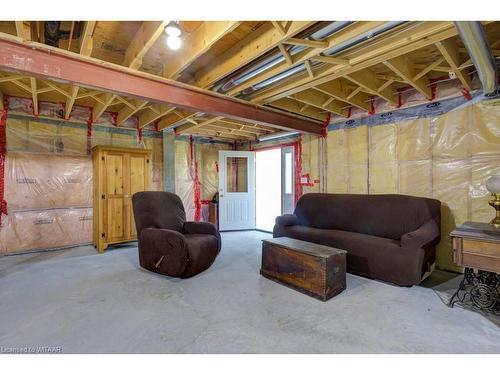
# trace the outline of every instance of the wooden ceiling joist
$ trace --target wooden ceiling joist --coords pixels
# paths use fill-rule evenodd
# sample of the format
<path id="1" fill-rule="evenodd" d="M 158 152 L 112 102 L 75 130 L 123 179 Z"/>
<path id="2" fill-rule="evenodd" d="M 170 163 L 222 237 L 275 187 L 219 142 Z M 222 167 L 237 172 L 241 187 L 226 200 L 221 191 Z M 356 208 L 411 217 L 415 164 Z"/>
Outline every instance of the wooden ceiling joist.
<path id="1" fill-rule="evenodd" d="M 1 76 L 0 79 L 0 83 L 6 82 L 10 82 L 22 79 L 24 77 L 20 75 L 8 75 L 6 76 Z"/>
<path id="2" fill-rule="evenodd" d="M 211 22 L 203 22 L 202 25 L 191 34 L 187 36 L 183 42 L 184 48 L 173 56 L 169 60 L 164 63 L 164 70 L 163 74 L 165 78 L 175 79 L 180 75 L 183 70 L 199 57 L 207 52 L 217 41 L 240 25 L 240 22 L 234 21 L 215 21 Z"/>
<path id="3" fill-rule="evenodd" d="M 314 56 L 310 59 L 317 61 L 324 62 L 329 64 L 340 65 L 349 65 L 349 60 L 347 59 L 336 57 L 331 56 L 317 55 L 318 56 Z"/>
<path id="4" fill-rule="evenodd" d="M 384 62 L 385 61 L 434 44 L 440 41 L 453 37 L 457 35 L 457 31 L 452 22 L 444 21 L 430 21 L 413 24 L 403 31 L 385 36 L 381 36 L 376 43 L 371 46 L 360 49 L 356 54 L 352 53 L 349 58 L 349 66 L 326 66 L 316 70 L 314 80 L 305 74 L 299 75 L 274 86 L 268 89 L 263 90 L 252 97 L 252 102 L 259 103 L 268 103 L 281 98 L 287 97 L 295 93 L 320 84 L 339 78 Z"/>
<path id="5" fill-rule="evenodd" d="M 275 48 L 289 38 L 294 36 L 315 24 L 315 22 L 305 21 L 292 21 L 286 31 L 286 34 L 282 35 L 271 23 L 266 23 L 253 33 L 243 39 L 221 55 L 216 58 L 212 63 L 197 73 L 192 84 L 198 87 L 208 88 L 214 83 L 227 76 Z"/>
<path id="6" fill-rule="evenodd" d="M 257 135 L 266 134 L 275 129 L 264 129 L 260 127 L 256 127 L 255 125 L 246 124 L 242 124 L 229 121 L 225 119 L 221 119 L 218 123 L 219 125 L 227 127 L 231 129 L 233 129 L 243 131 L 248 133 Z"/>
<path id="7" fill-rule="evenodd" d="M 414 67 L 414 63 L 406 56 L 401 56 L 388 60 L 384 64 L 401 77 L 410 85 L 414 88 L 428 100 L 432 100 L 432 91 L 429 84 L 429 81 L 423 76 L 415 80 L 413 78 L 416 72 Z"/>
<path id="8" fill-rule="evenodd" d="M 116 124 L 119 126 L 121 125 L 128 119 L 137 112 L 144 108 L 148 102 L 143 100 L 136 100 L 135 99 L 131 100 L 132 107 L 126 105 L 118 112 Z"/>
<path id="9" fill-rule="evenodd" d="M 138 125 L 140 129 L 158 120 L 164 116 L 172 112 L 175 108 L 166 104 L 153 104 L 148 111 L 145 111 L 138 116 Z"/>
<path id="10" fill-rule="evenodd" d="M 234 135 L 250 140 L 254 140 L 257 138 L 255 134 L 250 134 L 243 131 L 238 130 L 234 129 L 230 129 L 226 127 L 220 126 L 213 124 L 209 124 L 211 125 L 207 125 L 202 129 L 208 130 L 212 130 L 221 134 L 229 134 Z"/>
<path id="11" fill-rule="evenodd" d="M 446 61 L 450 66 L 451 70 L 455 74 L 462 84 L 465 89 L 471 91 L 471 78 L 467 73 L 460 70 L 462 62 L 459 55 L 458 47 L 455 41 L 451 39 L 447 39 L 436 43 L 436 46 L 443 56 Z"/>
<path id="12" fill-rule="evenodd" d="M 256 31 L 243 39 L 221 55 L 216 58 L 210 65 L 200 70 L 191 83 L 197 87 L 208 88 L 215 83 L 251 62 L 257 59 L 274 48 L 279 48 L 284 41 L 303 31 L 317 22 L 308 21 L 289 21 L 285 26 L 277 28 L 273 23 L 266 22 Z M 183 117 L 187 119 L 197 115 L 197 113 L 188 113 Z M 169 127 L 174 124 L 162 120 L 162 126 Z"/>
<path id="13" fill-rule="evenodd" d="M 253 86 L 261 82 L 281 74 L 290 69 L 291 66 L 295 66 L 304 63 L 309 65 L 308 74 L 310 79 L 313 79 L 315 74 L 313 72 L 309 62 L 305 63 L 311 59 L 316 60 L 321 59 L 325 56 L 320 55 L 327 50 L 329 45 L 342 43 L 366 32 L 384 23 L 385 22 L 357 22 L 347 27 L 332 35 L 325 40 L 328 46 L 318 47 L 310 49 L 307 49 L 294 55 L 292 64 L 286 63 L 280 63 L 258 74 L 237 86 L 227 92 L 228 95 L 235 95 L 243 90 Z M 337 63 L 336 67 L 345 65 L 338 65 Z"/>
<path id="14" fill-rule="evenodd" d="M 19 37 L 25 40 L 31 40 L 31 27 L 29 23 L 30 22 L 20 21 L 15 21 L 16 32 Z"/>
<path id="15" fill-rule="evenodd" d="M 278 31 L 282 36 L 286 35 L 287 29 L 286 31 L 286 27 L 282 24 L 282 21 L 271 21 L 272 24 Z"/>
<path id="16" fill-rule="evenodd" d="M 24 83 L 20 80 L 13 80 L 12 83 L 19 87 L 23 89 L 28 93 L 31 95 L 32 94 L 31 83 L 30 81 L 30 85 L 28 85 Z"/>
<path id="17" fill-rule="evenodd" d="M 329 96 L 321 92 L 314 89 L 310 89 L 294 94 L 293 97 L 296 100 L 301 102 L 333 113 L 343 117 L 347 117 L 348 110 L 342 106 L 338 104 L 328 100 Z"/>
<path id="18" fill-rule="evenodd" d="M 308 73 L 311 78 L 314 78 L 314 71 L 312 66 L 309 60 L 305 60 L 307 61 L 304 61 L 304 64 Z"/>
<path id="19" fill-rule="evenodd" d="M 300 113 L 305 116 L 321 121 L 325 120 L 327 116 L 326 112 L 324 110 L 320 110 L 314 107 L 304 106 L 304 104 L 293 99 L 289 98 L 282 98 L 269 104 L 273 107 L 283 110 L 295 113 Z"/>
<path id="20" fill-rule="evenodd" d="M 211 124 L 220 120 L 224 117 L 222 116 L 218 116 L 210 119 L 205 120 L 198 122 L 191 122 L 180 126 L 175 128 L 176 133 L 178 134 L 182 134 L 193 130 L 198 128 L 202 128 L 207 125 Z"/>
<path id="21" fill-rule="evenodd" d="M 370 111 L 371 108 L 370 103 L 370 98 L 365 92 L 361 92 L 361 88 L 357 88 L 353 90 L 349 88 L 344 85 L 338 80 L 327 82 L 317 86 L 314 88 L 338 100 L 359 108 L 363 110 Z"/>
<path id="22" fill-rule="evenodd" d="M 93 37 L 94 29 L 96 25 L 97 21 L 86 21 L 84 25 L 82 33 L 80 37 L 80 54 L 84 56 L 90 56 L 92 52 L 93 48 Z"/>
<path id="23" fill-rule="evenodd" d="M 196 113 L 186 110 L 179 108 L 174 108 L 174 110 L 169 113 L 166 117 L 162 118 L 159 124 L 159 129 L 165 129 L 172 128 L 188 119 L 195 117 Z"/>
<path id="24" fill-rule="evenodd" d="M 223 141 L 228 141 L 233 142 L 242 140 L 241 136 L 231 134 L 210 130 L 200 129 L 193 130 L 193 134 L 196 135 L 207 137 Z"/>
<path id="25" fill-rule="evenodd" d="M 36 116 L 39 114 L 38 93 L 37 95 L 37 82 L 35 78 L 31 77 L 30 79 L 32 95 L 33 114 Z"/>
<path id="26" fill-rule="evenodd" d="M 102 97 L 103 102 L 102 103 L 98 103 L 93 107 L 92 114 L 92 120 L 93 122 L 97 122 L 104 112 L 109 106 L 113 101 L 115 99 L 115 95 L 111 93 L 106 93 L 102 95 Z"/>
<path id="27" fill-rule="evenodd" d="M 141 25 L 127 49 L 124 58 L 123 65 L 135 69 L 139 69 L 143 62 L 143 58 L 149 50 L 163 33 L 168 22 L 164 21 L 144 21 Z"/>
<path id="28" fill-rule="evenodd" d="M 65 106 L 65 112 L 64 117 L 66 120 L 70 118 L 71 112 L 77 96 L 79 90 L 79 86 L 73 85 L 71 87 L 70 96 L 67 98 Z"/>
<path id="29" fill-rule="evenodd" d="M 370 69 L 366 69 L 364 70 L 358 71 L 351 74 L 345 77 L 350 80 L 367 91 L 382 98 L 392 104 L 397 104 L 397 96 L 395 91 L 391 88 L 387 87 L 379 91 L 379 87 L 381 86 L 381 82 Z"/>
<path id="30" fill-rule="evenodd" d="M 444 60 L 444 58 L 439 58 L 437 60 L 422 68 L 422 70 L 414 75 L 412 79 L 413 81 L 417 80 L 424 76 L 433 70 L 441 64 Z"/>
<path id="31" fill-rule="evenodd" d="M 329 42 L 327 41 L 312 40 L 308 39 L 293 38 L 289 38 L 283 43 L 299 46 L 301 46 L 313 48 L 326 48 L 329 46 Z"/>
<path id="32" fill-rule="evenodd" d="M 17 73 L 24 74 L 62 81 L 81 86 L 107 91 L 106 98 L 116 95 L 122 95 L 149 101 L 167 103 L 177 107 L 181 107 L 210 114 L 216 116 L 223 116 L 245 121 L 255 122 L 282 129 L 291 130 L 314 134 L 322 134 L 321 125 L 309 120 L 275 111 L 240 100 L 226 97 L 210 91 L 198 89 L 156 76 L 114 64 L 103 62 L 66 51 L 32 42 L 22 42 L 17 38 L 1 32 L 0 37 L 0 69 L 11 71 Z M 106 107 L 97 106 L 94 112 L 99 115 L 93 118 L 95 122 Z"/>
<path id="33" fill-rule="evenodd" d="M 293 64 L 293 60 L 291 56 L 286 48 L 283 44 L 279 44 L 278 47 L 282 55 L 285 59 L 287 63 L 287 64 L 291 66 Z"/>

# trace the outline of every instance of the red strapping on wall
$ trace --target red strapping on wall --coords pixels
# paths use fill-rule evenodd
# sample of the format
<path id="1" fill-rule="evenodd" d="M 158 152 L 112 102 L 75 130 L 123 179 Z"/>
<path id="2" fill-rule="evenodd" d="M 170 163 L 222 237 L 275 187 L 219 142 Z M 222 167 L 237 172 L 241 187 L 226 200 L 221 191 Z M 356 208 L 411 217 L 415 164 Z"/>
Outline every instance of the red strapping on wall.
<path id="1" fill-rule="evenodd" d="M 442 80 L 448 78 L 446 77 L 440 77 L 436 78 L 431 78 L 430 80 L 431 86 L 430 84 L 431 90 L 431 97 L 430 101 L 434 101 L 432 100 L 436 99 L 437 93 L 437 83 Z"/>
<path id="2" fill-rule="evenodd" d="M 7 203 L 4 197 L 4 179 L 5 165 L 5 161 L 7 150 L 6 127 L 7 118 L 8 112 L 8 106 L 4 106 L 5 109 L 1 111 L 0 126 L 0 226 L 1 224 L 1 219 L 3 214 L 8 215 L 7 207 Z"/>
<path id="3" fill-rule="evenodd" d="M 461 92 L 463 96 L 466 100 L 472 100 L 472 97 L 470 93 L 466 88 L 462 88 Z"/>
<path id="4" fill-rule="evenodd" d="M 398 103 L 396 107 L 397 108 L 401 108 L 402 104 L 403 104 L 402 101 L 402 92 L 398 92 Z"/>
<path id="5" fill-rule="evenodd" d="M 112 123 L 114 126 L 118 126 L 117 122 L 118 112 L 111 112 L 112 122 Z"/>
<path id="6" fill-rule="evenodd" d="M 301 183 L 302 169 L 302 150 L 301 135 L 299 135 L 299 139 L 294 144 L 294 163 L 295 175 L 294 177 L 295 183 L 294 201 L 296 205 L 303 192 Z"/>
<path id="7" fill-rule="evenodd" d="M 190 135 L 189 142 L 189 151 L 190 173 L 193 180 L 194 185 L 193 190 L 194 188 L 194 202 L 195 208 L 194 221 L 201 221 L 201 210 L 200 183 L 198 173 L 198 163 L 195 159 L 195 153 L 193 141 L 193 137 Z"/>
<path id="8" fill-rule="evenodd" d="M 91 141 L 92 133 L 92 129 L 93 123 L 92 112 L 90 112 L 90 114 L 89 118 L 87 122 L 87 155 L 89 155 L 91 154 L 92 144 L 92 139 Z"/>
<path id="9" fill-rule="evenodd" d="M 350 106 L 348 110 L 348 113 L 347 118 L 350 118 L 352 115 L 352 106 Z"/>
<path id="10" fill-rule="evenodd" d="M 370 108 L 369 115 L 374 115 L 375 113 L 375 97 L 371 97 L 370 102 Z"/>
<path id="11" fill-rule="evenodd" d="M 139 125 L 137 122 L 138 143 L 142 143 L 143 137 L 143 130 Z"/>
<path id="12" fill-rule="evenodd" d="M 322 124 L 322 137 L 325 138 L 327 137 L 328 130 L 328 126 L 330 122 L 331 116 L 331 112 L 329 112 L 325 120 Z"/>

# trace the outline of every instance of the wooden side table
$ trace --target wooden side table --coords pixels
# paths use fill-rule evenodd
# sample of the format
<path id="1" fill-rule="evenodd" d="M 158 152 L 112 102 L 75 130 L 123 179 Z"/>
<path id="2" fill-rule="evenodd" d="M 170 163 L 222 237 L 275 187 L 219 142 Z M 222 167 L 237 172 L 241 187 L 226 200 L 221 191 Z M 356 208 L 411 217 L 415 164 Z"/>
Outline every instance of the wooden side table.
<path id="1" fill-rule="evenodd" d="M 453 260 L 456 265 L 465 267 L 463 280 L 461 282 L 459 287 L 452 297 L 449 302 L 449 306 L 453 307 L 456 302 L 485 311 L 495 313 L 500 313 L 500 228 L 496 228 L 486 223 L 466 222 L 450 233 L 453 245 Z"/>

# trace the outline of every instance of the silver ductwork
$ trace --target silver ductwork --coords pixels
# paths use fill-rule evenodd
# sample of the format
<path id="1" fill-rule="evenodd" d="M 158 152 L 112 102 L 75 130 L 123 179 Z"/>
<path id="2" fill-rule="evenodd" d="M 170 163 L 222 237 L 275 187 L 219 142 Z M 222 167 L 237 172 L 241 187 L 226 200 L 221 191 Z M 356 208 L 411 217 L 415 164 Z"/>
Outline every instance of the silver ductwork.
<path id="1" fill-rule="evenodd" d="M 489 45 L 481 22 L 473 21 L 456 21 L 455 25 L 462 40 L 475 67 L 482 85 L 483 93 L 488 94 L 494 92 L 497 87 L 497 71 L 496 64 Z"/>
<path id="2" fill-rule="evenodd" d="M 404 21 L 391 21 L 377 27 L 337 45 L 331 47 L 322 54 L 326 56 L 334 56 L 347 50 L 361 43 L 397 27 L 405 23 Z M 261 82 L 245 90 L 242 94 L 247 95 L 270 85 L 307 69 L 303 63 L 288 70 Z M 311 39 L 322 39 L 329 36 L 352 23 L 353 22 L 333 22 L 332 24 L 310 36 Z M 258 69 L 251 71 L 248 77 L 246 74 L 235 81 L 231 88 L 238 85 L 247 80 L 277 64 L 284 60 L 280 53 L 270 65 L 260 65 Z M 292 53 L 297 53 L 303 50 L 305 47 L 299 47 Z M 311 64 L 314 66 L 324 64 L 316 61 Z M 290 54 L 294 49 L 292 47 Z"/>
<path id="3" fill-rule="evenodd" d="M 280 52 L 277 52 L 252 65 L 245 70 L 230 78 L 226 78 L 213 86 L 212 90 L 217 92 L 224 93 L 259 74 L 284 61 L 285 59 Z M 337 45 L 331 47 L 322 55 L 332 56 L 336 55 L 372 38 L 389 31 L 407 22 L 405 21 L 392 21 L 386 23 L 355 37 Z M 306 66 L 302 63 L 283 72 L 273 77 L 271 77 L 253 86 L 248 88 L 241 93 L 246 96 L 255 92 L 274 83 L 306 70 Z M 307 37 L 314 40 L 323 39 L 337 32 L 353 23 L 352 21 L 334 21 L 323 28 L 313 33 Z M 293 46 L 288 51 L 292 56 L 304 50 L 307 47 L 299 46 Z M 316 61 L 311 61 L 312 66 L 322 65 L 323 63 Z M 182 120 L 174 126 L 182 125 L 187 120 Z"/>
<path id="4" fill-rule="evenodd" d="M 298 132 L 290 131 L 280 131 L 278 132 L 277 132 L 261 136 L 258 137 L 258 140 L 261 141 L 265 141 L 272 140 L 285 137 L 292 136 L 298 134 Z"/>
<path id="5" fill-rule="evenodd" d="M 255 64 L 244 72 L 239 74 L 216 85 L 214 90 L 223 93 L 233 88 L 280 63 L 286 59 L 278 52 L 271 55 Z M 336 21 L 329 24 L 325 27 L 311 34 L 309 38 L 313 40 L 317 40 L 325 38 L 335 33 L 351 24 L 351 21 Z M 299 46 L 294 46 L 287 51 L 292 56 L 302 51 L 307 47 Z M 298 72 L 293 72 L 294 74 Z"/>

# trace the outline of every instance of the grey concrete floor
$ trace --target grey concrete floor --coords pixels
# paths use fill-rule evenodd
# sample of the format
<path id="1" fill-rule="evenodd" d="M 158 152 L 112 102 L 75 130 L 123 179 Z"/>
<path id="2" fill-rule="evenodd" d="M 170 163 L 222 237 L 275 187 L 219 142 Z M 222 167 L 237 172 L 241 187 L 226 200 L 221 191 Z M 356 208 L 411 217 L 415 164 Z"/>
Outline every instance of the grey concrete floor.
<path id="1" fill-rule="evenodd" d="M 202 274 L 187 280 L 168 278 L 138 268 L 137 247 L 122 246 L 98 255 L 91 246 L 52 252 L 0 257 L 0 347 L 61 346 L 63 353 L 500 353 L 500 325 L 497 319 L 460 308 L 447 308 L 445 302 L 459 282 L 459 275 L 436 271 L 422 286 L 403 288 L 348 274 L 346 291 L 327 302 L 321 302 L 259 276 L 260 240 L 271 235 L 259 232 L 232 232 L 223 234 L 223 250 L 213 266 Z"/>

